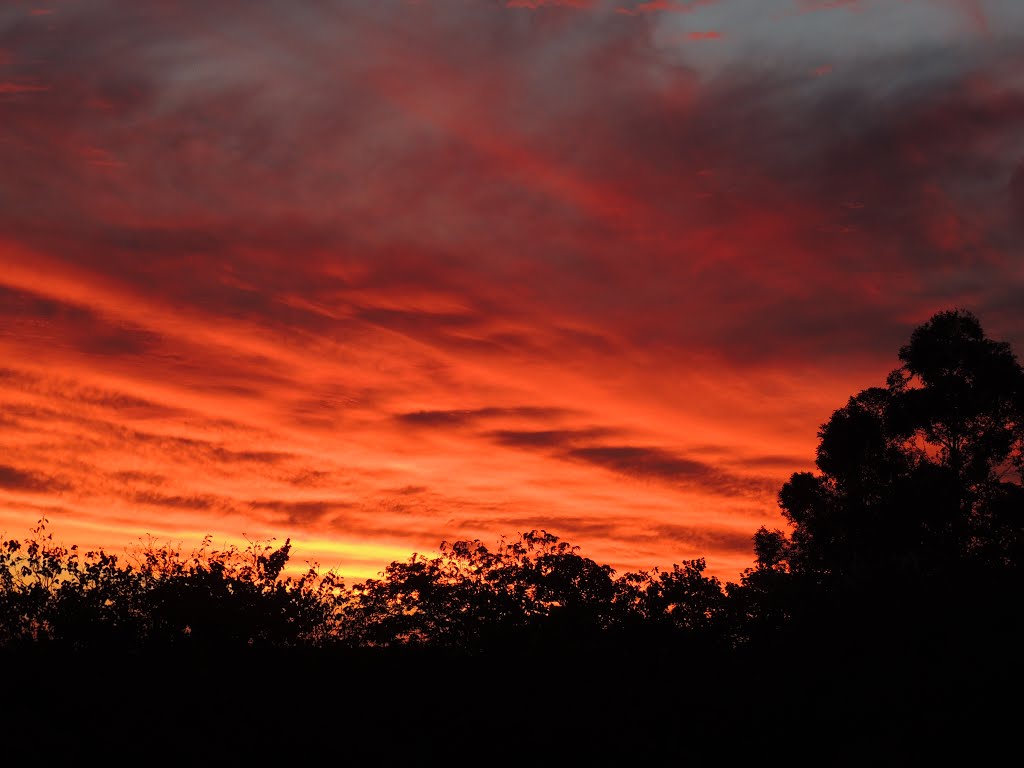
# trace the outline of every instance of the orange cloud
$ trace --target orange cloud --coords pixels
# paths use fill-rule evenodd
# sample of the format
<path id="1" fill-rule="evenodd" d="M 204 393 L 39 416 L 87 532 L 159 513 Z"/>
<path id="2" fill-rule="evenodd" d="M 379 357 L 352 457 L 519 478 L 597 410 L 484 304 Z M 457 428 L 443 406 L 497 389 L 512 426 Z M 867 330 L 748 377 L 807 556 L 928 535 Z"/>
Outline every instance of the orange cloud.
<path id="1" fill-rule="evenodd" d="M 736 65 L 711 78 L 688 58 L 705 47 L 657 48 L 657 14 L 621 13 L 513 14 L 499 4 L 326 6 L 309 15 L 258 2 L 229 24 L 216 4 L 184 3 L 173 17 L 62 14 L 47 33 L 19 26 L 5 83 L 48 83 L 48 89 L 7 91 L 0 182 L 0 529 L 16 535 L 45 513 L 59 534 L 84 545 L 121 546 L 148 532 L 166 540 L 292 536 L 298 557 L 318 558 L 352 576 L 372 575 L 389 560 L 457 538 L 495 539 L 528 528 L 547 528 L 621 571 L 706 555 L 712 572 L 732 579 L 751 562 L 750 537 L 760 524 L 780 525 L 774 494 L 790 472 L 812 466 L 817 428 L 852 392 L 883 380 L 909 328 L 943 305 L 967 302 L 1005 337 L 1023 332 L 1016 317 L 1021 97 L 996 55 L 947 61 L 939 72 L 912 50 L 899 60 L 838 65 L 830 77 L 812 81 L 816 53 L 769 71 Z M 921 75 L 879 91 L 876 83 L 917 68 Z"/>

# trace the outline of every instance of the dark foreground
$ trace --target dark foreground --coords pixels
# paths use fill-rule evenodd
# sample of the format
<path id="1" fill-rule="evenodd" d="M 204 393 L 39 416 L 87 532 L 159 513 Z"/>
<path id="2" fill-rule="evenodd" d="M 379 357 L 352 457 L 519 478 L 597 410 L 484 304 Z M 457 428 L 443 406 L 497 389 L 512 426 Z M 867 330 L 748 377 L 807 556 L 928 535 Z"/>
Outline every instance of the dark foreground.
<path id="1" fill-rule="evenodd" d="M 50 766 L 69 758 L 125 764 L 180 762 L 223 765 L 322 762 L 358 765 L 438 764 L 643 764 L 653 761 L 679 765 L 696 758 L 726 765 L 753 760 L 763 764 L 912 765 L 946 761 L 961 753 L 974 765 L 993 764 L 1019 752 L 1021 675 L 1019 632 L 1002 636 L 906 637 L 884 649 L 843 637 L 820 637 L 801 645 L 730 652 L 608 649 L 509 652 L 469 656 L 433 651 L 322 650 L 154 655 L 112 658 L 96 653 L 73 655 L 36 651 L 4 659 L 8 758 L 23 752 Z"/>

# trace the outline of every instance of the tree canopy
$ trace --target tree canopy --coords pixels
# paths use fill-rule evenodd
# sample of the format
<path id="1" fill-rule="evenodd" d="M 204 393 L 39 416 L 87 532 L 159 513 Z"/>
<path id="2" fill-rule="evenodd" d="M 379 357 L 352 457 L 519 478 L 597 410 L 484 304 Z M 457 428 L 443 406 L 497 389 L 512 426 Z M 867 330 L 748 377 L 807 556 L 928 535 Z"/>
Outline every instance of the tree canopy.
<path id="1" fill-rule="evenodd" d="M 790 539 L 763 531 L 758 558 L 763 567 L 773 567 L 783 560 L 796 572 L 855 580 L 883 569 L 890 575 L 910 571 L 929 572 L 969 560 L 987 567 L 1018 567 L 1021 561 L 1022 451 L 1024 444 L 1024 371 L 1007 343 L 988 339 L 976 317 L 963 309 L 938 313 L 914 331 L 908 344 L 898 351 L 902 365 L 891 372 L 884 387 L 871 387 L 850 398 L 820 429 L 816 473 L 795 473 L 779 492 L 779 505 L 793 528 Z"/>

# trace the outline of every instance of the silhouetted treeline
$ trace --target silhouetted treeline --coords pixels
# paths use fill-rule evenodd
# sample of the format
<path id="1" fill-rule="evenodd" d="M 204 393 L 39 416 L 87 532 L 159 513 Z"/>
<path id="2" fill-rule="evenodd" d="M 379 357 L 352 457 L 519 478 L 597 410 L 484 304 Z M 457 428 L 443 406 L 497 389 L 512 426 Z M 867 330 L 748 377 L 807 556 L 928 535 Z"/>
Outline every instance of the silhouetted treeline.
<path id="1" fill-rule="evenodd" d="M 136 658 L 149 671 L 216 675 L 233 668 L 237 682 L 251 663 L 265 671 L 241 686 L 256 698 L 269 675 L 306 676 L 321 689 L 336 686 L 386 712 L 417 704 L 419 715 L 399 728 L 420 749 L 444 723 L 495 737 L 530 722 L 530 713 L 567 724 L 565 708 L 574 708 L 584 724 L 571 738 L 603 754 L 693 755 L 701 745 L 672 736 L 681 730 L 716 739 L 765 739 L 798 723 L 847 746 L 847 752 L 823 753 L 821 764 L 853 764 L 868 739 L 899 736 L 912 758 L 964 728 L 997 738 L 1005 716 L 1020 712 L 1000 704 L 1003 689 L 1020 683 L 1022 561 L 1024 557 L 1024 371 L 1007 344 L 987 339 L 976 317 L 965 311 L 941 312 L 916 329 L 885 384 L 857 393 L 820 428 L 816 473 L 794 473 L 778 497 L 790 531 L 759 529 L 753 536 L 754 563 L 734 584 L 706 575 L 704 559 L 682 561 L 670 569 L 617 574 L 546 531 L 530 531 L 491 548 L 478 541 L 443 542 L 438 555 L 391 563 L 378 578 L 352 585 L 313 567 L 300 577 L 283 577 L 291 544 L 211 551 L 208 542 L 191 554 L 150 542 L 125 559 L 60 546 L 41 522 L 26 540 L 0 543 L 0 647 L 16 667 L 24 658 L 111 670 L 111 658 Z M 261 724 L 267 715 L 249 710 L 240 722 Z M 542 743 L 551 751 L 566 746 L 549 732 Z"/>
<path id="2" fill-rule="evenodd" d="M 315 566 L 298 578 L 281 576 L 290 552 L 290 542 L 276 550 L 266 543 L 217 551 L 205 545 L 187 556 L 172 546 L 148 544 L 123 560 L 100 551 L 84 553 L 58 545 L 42 521 L 25 541 L 10 540 L 0 544 L 0 574 L 4 597 L 0 619 L 0 643 L 8 648 L 30 645 L 76 650 L 120 648 L 130 652 L 161 648 L 200 649 L 323 647 L 328 646 L 379 648 L 429 647 L 471 652 L 512 644 L 538 647 L 552 644 L 589 645 L 640 632 L 649 638 L 710 642 L 732 638 L 727 597 L 718 579 L 704 575 L 704 560 L 685 561 L 668 571 L 629 573 L 616 579 L 613 570 L 581 555 L 573 546 L 544 531 L 530 531 L 492 550 L 479 541 L 442 542 L 438 557 L 412 556 L 408 561 L 389 564 L 380 577 L 347 587 L 333 572 L 319 574 Z"/>

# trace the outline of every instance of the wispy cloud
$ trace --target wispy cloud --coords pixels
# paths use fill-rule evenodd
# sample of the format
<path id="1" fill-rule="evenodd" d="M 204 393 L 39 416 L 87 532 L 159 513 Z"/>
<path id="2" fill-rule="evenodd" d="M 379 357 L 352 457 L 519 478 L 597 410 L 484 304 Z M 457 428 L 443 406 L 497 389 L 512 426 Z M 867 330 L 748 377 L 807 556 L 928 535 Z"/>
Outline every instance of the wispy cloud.
<path id="1" fill-rule="evenodd" d="M 994 336 L 1024 345 L 1019 297 L 1024 289 L 1024 90 L 1020 57 L 1024 5 L 971 2 L 806 2 L 794 0 L 405 3 L 332 0 L 307 7 L 253 0 L 241 15 L 221 3 L 94 2 L 54 5 L 50 16 L 0 10 L 0 356 L 0 524 L 11 530 L 52 500 L 64 524 L 102 544 L 151 529 L 169 535 L 303 532 L 324 562 L 340 552 L 364 569 L 405 545 L 423 551 L 446 537 L 508 533 L 548 521 L 620 567 L 707 554 L 713 570 L 731 578 L 750 561 L 742 530 L 779 521 L 773 489 L 812 459 L 817 428 L 849 394 L 883 379 L 912 326 L 946 306 L 969 306 Z"/>
<path id="2" fill-rule="evenodd" d="M 67 482 L 43 473 L 0 464 L 0 488 L 17 491 L 42 494 L 51 493 L 58 493 L 70 488 Z"/>

